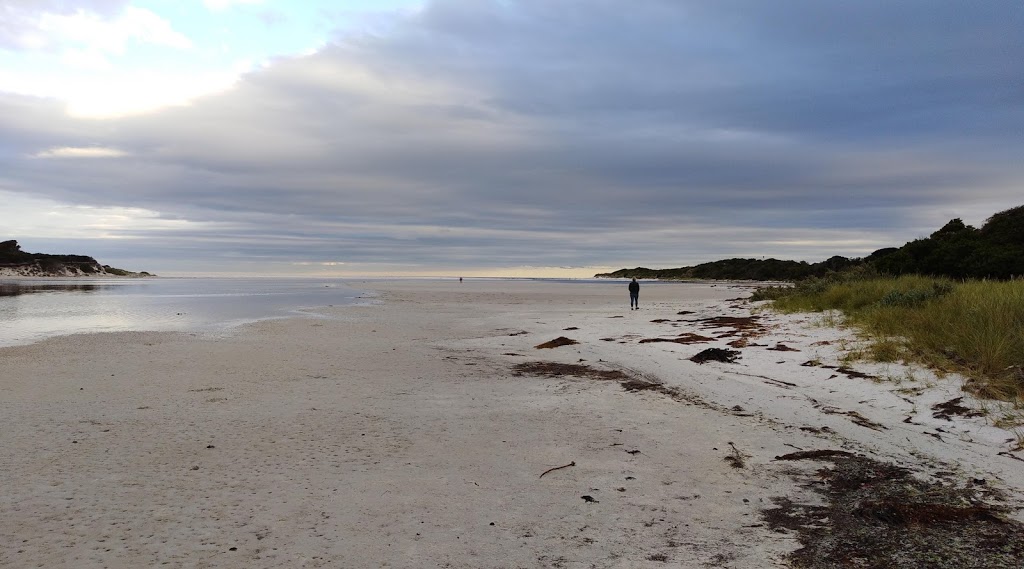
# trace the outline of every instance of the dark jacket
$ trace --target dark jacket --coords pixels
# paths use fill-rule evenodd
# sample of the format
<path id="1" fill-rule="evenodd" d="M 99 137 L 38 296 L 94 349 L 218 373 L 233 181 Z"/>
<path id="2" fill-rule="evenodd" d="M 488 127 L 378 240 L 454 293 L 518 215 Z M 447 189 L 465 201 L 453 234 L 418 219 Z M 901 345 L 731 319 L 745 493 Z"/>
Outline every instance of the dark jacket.
<path id="1" fill-rule="evenodd" d="M 635 281 L 631 281 L 628 286 L 628 289 L 631 294 L 637 294 L 639 291 L 639 283 Z"/>

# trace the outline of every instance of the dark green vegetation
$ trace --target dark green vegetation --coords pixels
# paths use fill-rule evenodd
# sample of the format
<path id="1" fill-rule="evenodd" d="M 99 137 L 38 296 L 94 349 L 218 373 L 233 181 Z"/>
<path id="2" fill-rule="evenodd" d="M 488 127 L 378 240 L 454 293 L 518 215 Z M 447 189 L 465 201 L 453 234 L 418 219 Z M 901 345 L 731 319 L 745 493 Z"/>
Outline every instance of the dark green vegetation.
<path id="1" fill-rule="evenodd" d="M 697 279 L 760 280 L 793 281 L 855 269 L 893 276 L 915 274 L 962 279 L 1009 279 L 1024 274 L 1024 205 L 992 215 L 980 229 L 964 224 L 960 218 L 954 219 L 928 237 L 915 240 L 898 247 L 880 249 L 865 258 L 850 259 L 839 255 L 818 263 L 771 259 L 730 259 L 671 269 L 649 269 L 641 267 L 600 274 L 594 277 L 622 278 Z"/>
<path id="2" fill-rule="evenodd" d="M 631 269 L 621 269 L 611 273 L 597 274 L 595 278 L 630 278 L 675 280 L 696 279 L 749 280 L 772 281 L 791 281 L 816 276 L 823 276 L 831 271 L 838 271 L 862 262 L 836 256 L 822 262 L 811 264 L 801 261 L 770 259 L 765 260 L 736 258 L 704 263 L 696 266 L 667 269 L 650 269 L 642 267 Z"/>
<path id="3" fill-rule="evenodd" d="M 764 512 L 765 519 L 775 531 L 795 531 L 802 547 L 789 556 L 794 567 L 809 569 L 848 567 L 887 569 L 1016 569 L 1024 566 L 1024 535 L 1021 524 L 1007 517 L 1005 508 L 987 503 L 987 499 L 996 498 L 984 479 L 974 479 L 968 487 L 918 480 L 906 469 L 849 453 L 811 452 L 776 457 L 780 460 L 825 460 L 833 463 L 833 468 L 820 470 L 813 486 L 825 497 L 825 505 L 798 504 L 784 498 L 776 499 L 777 507 Z"/>
<path id="4" fill-rule="evenodd" d="M 881 273 L 896 275 L 907 274 L 918 274 L 949 277 L 958 279 L 975 278 L 1006 279 L 1024 275 L 1024 205 L 992 215 L 980 229 L 964 224 L 959 218 L 951 220 L 943 227 L 926 238 L 915 240 L 897 249 L 883 249 L 875 252 L 865 260 Z"/>
<path id="5" fill-rule="evenodd" d="M 142 276 L 153 276 L 146 272 L 137 273 L 111 267 L 107 265 L 100 265 L 93 257 L 78 255 L 60 255 L 23 252 L 16 240 L 0 242 L 0 267 L 22 269 L 29 273 L 41 276 L 72 274 L 93 275 Z"/>

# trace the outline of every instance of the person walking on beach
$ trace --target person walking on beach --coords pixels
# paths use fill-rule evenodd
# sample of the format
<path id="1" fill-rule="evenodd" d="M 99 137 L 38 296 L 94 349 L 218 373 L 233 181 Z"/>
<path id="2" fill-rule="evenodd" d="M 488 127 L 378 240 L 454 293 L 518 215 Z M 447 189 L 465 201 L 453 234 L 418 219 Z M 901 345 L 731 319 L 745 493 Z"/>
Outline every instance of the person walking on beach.
<path id="1" fill-rule="evenodd" d="M 630 306 L 631 310 L 635 309 L 639 309 L 638 301 L 639 289 L 639 284 L 634 276 L 628 286 L 629 293 L 630 297 Z"/>

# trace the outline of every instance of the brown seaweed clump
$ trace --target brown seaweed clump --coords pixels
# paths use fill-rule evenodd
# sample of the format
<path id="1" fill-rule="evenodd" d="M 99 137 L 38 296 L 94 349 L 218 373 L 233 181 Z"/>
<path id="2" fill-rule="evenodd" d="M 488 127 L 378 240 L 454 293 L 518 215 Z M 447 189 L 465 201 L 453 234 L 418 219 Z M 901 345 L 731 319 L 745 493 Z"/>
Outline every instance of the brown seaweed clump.
<path id="1" fill-rule="evenodd" d="M 773 531 L 794 531 L 802 547 L 789 555 L 792 566 L 805 569 L 848 567 L 884 569 L 1018 569 L 1024 566 L 1024 525 L 1006 517 L 1006 508 L 984 502 L 977 487 L 962 487 L 916 479 L 906 469 L 842 451 L 806 451 L 777 458 L 787 460 L 825 460 L 833 463 L 833 468 L 820 470 L 818 474 L 824 485 L 815 485 L 827 500 L 825 505 L 797 504 L 786 498 L 775 499 L 776 507 L 762 513 Z"/>
<path id="2" fill-rule="evenodd" d="M 613 381 L 627 381 L 632 378 L 620 370 L 603 370 L 580 364 L 568 364 L 553 362 L 541 362 L 537 361 L 518 364 L 512 368 L 518 374 L 525 374 L 552 377 L 568 376 Z"/>
<path id="3" fill-rule="evenodd" d="M 701 364 L 711 361 L 716 361 L 726 363 L 734 363 L 741 353 L 739 351 L 719 348 L 708 348 L 689 358 L 693 362 Z"/>
<path id="4" fill-rule="evenodd" d="M 687 332 L 679 335 L 678 337 L 672 338 L 646 338 L 639 341 L 641 344 L 646 343 L 667 342 L 671 343 L 686 344 L 703 343 L 713 341 L 713 339 L 702 335 Z"/>
<path id="5" fill-rule="evenodd" d="M 667 396 L 680 401 L 685 399 L 684 395 L 676 388 L 670 387 L 655 379 L 629 375 L 619 370 L 603 370 L 585 365 L 538 361 L 518 364 L 513 367 L 513 371 L 518 375 L 535 375 L 547 377 L 562 377 L 566 376 L 587 379 L 618 382 L 625 391 L 633 393 L 640 392 L 652 392 Z"/>
<path id="6" fill-rule="evenodd" d="M 536 349 L 549 349 L 569 345 L 574 345 L 580 343 L 575 340 L 563 336 L 535 346 Z"/>

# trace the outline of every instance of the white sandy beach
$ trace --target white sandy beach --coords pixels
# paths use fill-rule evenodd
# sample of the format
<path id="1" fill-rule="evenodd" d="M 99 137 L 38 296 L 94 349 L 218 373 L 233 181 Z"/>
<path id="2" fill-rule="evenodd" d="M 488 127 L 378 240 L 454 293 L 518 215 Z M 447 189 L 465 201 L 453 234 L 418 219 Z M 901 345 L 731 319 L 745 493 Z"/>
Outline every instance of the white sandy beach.
<path id="1" fill-rule="evenodd" d="M 325 309 L 326 317 L 260 322 L 220 338 L 168 333 L 124 333 L 69 336 L 0 350 L 0 567 L 629 567 L 783 567 L 783 556 L 797 547 L 794 536 L 770 529 L 760 514 L 780 496 L 816 499 L 801 481 L 822 464 L 778 462 L 774 457 L 797 450 L 844 449 L 906 466 L 925 476 L 957 481 L 983 479 L 1018 508 L 1024 504 L 1024 453 L 1010 453 L 1016 436 L 981 417 L 935 418 L 931 406 L 959 395 L 957 380 L 893 364 L 853 365 L 883 381 L 855 378 L 809 362 L 835 366 L 853 332 L 818 326 L 814 315 L 784 316 L 766 312 L 737 363 L 692 363 L 688 358 L 707 347 L 725 347 L 741 335 L 699 319 L 752 314 L 744 286 L 681 284 L 644 285 L 640 311 L 629 311 L 625 286 L 469 280 L 352 283 L 379 295 L 380 304 Z M 516 373 L 514 365 L 537 360 L 620 371 L 674 389 L 680 398 L 651 391 L 629 392 L 613 381 Z M 676 337 L 689 331 L 712 340 L 691 344 L 639 340 Z M 563 335 L 580 343 L 548 350 L 533 347 Z M 737 448 L 745 466 L 737 469 L 725 460 Z"/>

